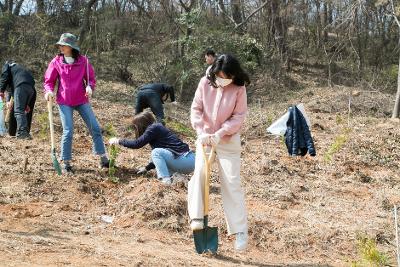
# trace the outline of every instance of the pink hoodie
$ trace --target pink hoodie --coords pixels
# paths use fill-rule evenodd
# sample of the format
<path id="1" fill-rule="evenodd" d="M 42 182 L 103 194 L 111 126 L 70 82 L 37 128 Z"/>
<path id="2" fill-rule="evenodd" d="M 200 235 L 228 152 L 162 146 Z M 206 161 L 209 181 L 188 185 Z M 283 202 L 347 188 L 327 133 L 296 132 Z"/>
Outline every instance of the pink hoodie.
<path id="1" fill-rule="evenodd" d="M 58 55 L 50 62 L 46 71 L 44 78 L 44 89 L 45 93 L 50 91 L 54 93 L 54 88 L 58 79 L 58 87 L 56 99 L 57 103 L 61 105 L 76 106 L 83 104 L 88 103 L 89 99 L 85 95 L 86 93 L 85 86 L 87 79 L 87 66 L 89 66 L 89 84 L 94 91 L 96 83 L 94 70 L 87 58 L 87 57 L 80 55 L 74 63 L 70 64 L 64 63 L 64 59 L 63 55 Z"/>
<path id="2" fill-rule="evenodd" d="M 205 77 L 200 80 L 191 108 L 191 120 L 192 126 L 196 131 L 199 136 L 201 133 L 216 134 L 224 141 L 229 141 L 231 136 L 239 132 L 246 116 L 247 110 L 247 98 L 245 86 L 239 86 L 231 84 L 223 88 L 215 88 L 209 84 L 209 80 Z"/>

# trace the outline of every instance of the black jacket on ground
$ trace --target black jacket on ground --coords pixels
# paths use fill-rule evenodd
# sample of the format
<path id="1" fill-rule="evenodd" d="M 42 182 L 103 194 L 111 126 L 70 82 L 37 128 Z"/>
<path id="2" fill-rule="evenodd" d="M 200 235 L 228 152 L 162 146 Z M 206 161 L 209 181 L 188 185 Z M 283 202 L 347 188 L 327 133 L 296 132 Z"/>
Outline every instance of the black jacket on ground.
<path id="1" fill-rule="evenodd" d="M 287 122 L 287 129 L 285 133 L 285 141 L 288 151 L 289 155 L 294 156 L 300 155 L 303 156 L 307 154 L 307 152 L 312 156 L 316 155 L 314 144 L 311 134 L 310 130 L 304 117 L 302 113 L 296 106 L 292 106 L 289 110 L 289 118 Z"/>
<path id="2" fill-rule="evenodd" d="M 7 99 L 8 101 L 14 94 L 14 89 L 18 87 L 23 84 L 30 85 L 34 89 L 35 82 L 31 72 L 22 66 L 18 64 L 14 63 L 7 63 L 3 65 L 1 74 L 0 79 L 0 91 L 3 92 L 7 89 L 9 93 Z"/>
<path id="3" fill-rule="evenodd" d="M 150 84 L 146 84 L 142 86 L 137 90 L 142 91 L 148 91 L 148 90 L 156 92 L 159 94 L 162 101 L 163 97 L 167 94 L 172 102 L 176 101 L 175 100 L 175 95 L 173 86 L 167 85 L 169 84 L 159 83 L 154 83 Z"/>

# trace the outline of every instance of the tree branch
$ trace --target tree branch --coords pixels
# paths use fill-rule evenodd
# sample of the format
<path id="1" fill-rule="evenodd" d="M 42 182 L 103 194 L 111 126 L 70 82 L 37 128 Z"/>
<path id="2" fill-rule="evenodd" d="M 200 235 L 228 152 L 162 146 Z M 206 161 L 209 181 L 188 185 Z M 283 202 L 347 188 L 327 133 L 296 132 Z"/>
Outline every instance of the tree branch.
<path id="1" fill-rule="evenodd" d="M 219 10 L 223 15 L 224 15 L 231 20 L 231 22 L 235 25 L 235 29 L 237 25 L 234 19 L 225 12 L 223 7 L 221 7 L 221 3 L 219 1 L 217 5 Z"/>
<path id="2" fill-rule="evenodd" d="M 238 25 L 233 18 L 234 17 L 229 16 L 224 10 L 221 6 L 220 1 L 217 5 L 220 12 L 230 19 L 230 20 L 235 26 L 235 30 L 241 27 L 247 23 L 251 17 L 252 17 L 264 8 L 268 3 L 268 1 L 265 1 L 261 6 L 257 8 L 248 16 L 240 23 Z"/>
<path id="3" fill-rule="evenodd" d="M 268 2 L 269 1 L 265 1 L 261 6 L 256 9 L 247 17 L 239 24 L 236 25 L 235 28 L 236 29 L 241 27 L 242 26 L 252 17 L 262 9 L 265 7 Z"/>
<path id="4" fill-rule="evenodd" d="M 395 13 L 395 10 L 393 0 L 390 0 L 391 7 L 392 9 L 392 13 L 390 14 L 395 20 L 395 21 L 399 28 L 400 28 L 400 22 L 397 17 Z"/>

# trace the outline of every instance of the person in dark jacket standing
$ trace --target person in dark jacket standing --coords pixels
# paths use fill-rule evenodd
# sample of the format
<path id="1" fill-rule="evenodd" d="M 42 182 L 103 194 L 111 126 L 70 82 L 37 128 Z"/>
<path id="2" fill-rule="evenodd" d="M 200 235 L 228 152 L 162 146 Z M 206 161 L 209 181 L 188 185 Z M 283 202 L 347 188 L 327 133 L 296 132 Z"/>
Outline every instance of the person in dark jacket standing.
<path id="1" fill-rule="evenodd" d="M 141 112 L 146 108 L 150 108 L 156 117 L 157 122 L 164 124 L 164 112 L 163 105 L 166 100 L 170 97 L 171 102 L 175 104 L 175 95 L 173 86 L 163 83 L 154 83 L 150 84 L 146 84 L 139 87 L 137 95 L 136 100 L 135 114 L 139 114 Z"/>
<path id="2" fill-rule="evenodd" d="M 8 93 L 7 98 L 7 106 L 10 110 L 9 133 L 10 136 L 17 136 L 18 139 L 32 139 L 30 133 L 33 111 L 36 99 L 35 81 L 30 71 L 21 65 L 11 61 L 10 61 L 3 64 L 0 80 L 0 93 L 3 97 L 7 88 Z"/>
<path id="3" fill-rule="evenodd" d="M 147 111 L 134 116 L 132 125 L 135 130 L 136 139 L 133 140 L 121 139 L 114 137 L 109 140 L 109 145 L 120 145 L 128 148 L 137 149 L 141 148 L 148 144 L 152 147 L 151 157 L 151 161 L 146 167 L 142 167 L 137 174 L 142 174 L 150 170 L 156 168 L 157 176 L 165 185 L 170 185 L 172 182 L 172 175 L 175 173 L 179 173 L 188 174 L 194 171 L 195 163 L 195 153 L 189 149 L 189 146 L 181 140 L 167 128 L 163 124 L 155 122 L 155 118 L 151 112 Z"/>

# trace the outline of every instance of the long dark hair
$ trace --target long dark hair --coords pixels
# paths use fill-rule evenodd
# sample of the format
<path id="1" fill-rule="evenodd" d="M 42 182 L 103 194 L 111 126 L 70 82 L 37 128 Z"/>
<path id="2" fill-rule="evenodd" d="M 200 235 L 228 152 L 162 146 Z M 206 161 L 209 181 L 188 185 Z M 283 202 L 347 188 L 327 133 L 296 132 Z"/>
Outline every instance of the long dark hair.
<path id="1" fill-rule="evenodd" d="M 243 70 L 238 60 L 233 56 L 229 54 L 222 54 L 216 59 L 211 68 L 209 77 L 208 78 L 212 86 L 217 87 L 216 82 L 216 74 L 222 71 L 228 78 L 233 79 L 233 84 L 240 86 L 249 85 L 250 81 L 248 74 Z"/>
<path id="2" fill-rule="evenodd" d="M 72 49 L 72 59 L 73 57 L 75 61 L 76 60 L 79 58 L 80 54 L 80 52 L 78 50 L 74 49 Z M 59 53 L 59 55 L 64 56 L 62 53 Z"/>
<path id="3" fill-rule="evenodd" d="M 149 111 L 144 111 L 134 116 L 132 122 L 132 126 L 135 132 L 135 137 L 138 138 L 145 132 L 148 127 L 156 121 L 154 115 Z"/>
<path id="4" fill-rule="evenodd" d="M 78 50 L 74 49 L 72 49 L 72 56 L 75 60 L 78 59 L 79 55 L 80 57 L 80 52 Z"/>

